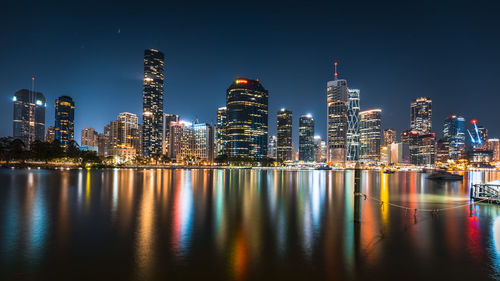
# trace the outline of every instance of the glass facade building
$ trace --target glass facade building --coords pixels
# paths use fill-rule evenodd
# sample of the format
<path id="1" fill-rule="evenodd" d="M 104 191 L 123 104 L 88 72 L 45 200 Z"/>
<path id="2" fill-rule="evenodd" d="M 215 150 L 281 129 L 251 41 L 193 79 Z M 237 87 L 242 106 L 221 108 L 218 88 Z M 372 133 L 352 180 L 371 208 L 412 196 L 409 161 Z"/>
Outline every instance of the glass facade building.
<path id="1" fill-rule="evenodd" d="M 27 149 L 34 140 L 45 141 L 45 119 L 46 101 L 44 95 L 41 93 L 25 89 L 21 89 L 14 94 L 13 99 L 13 137 L 22 140 Z"/>
<path id="2" fill-rule="evenodd" d="M 163 150 L 163 117 L 164 85 L 164 54 L 157 50 L 149 49 L 144 51 L 144 69 L 143 92 L 143 122 L 142 145 L 142 153 L 143 157 L 156 157 L 162 154 Z"/>
<path id="3" fill-rule="evenodd" d="M 304 115 L 299 118 L 299 160 L 307 162 L 313 162 L 315 158 L 314 149 L 314 129 L 315 123 L 313 117 L 310 115 Z"/>
<path id="4" fill-rule="evenodd" d="M 447 143 L 448 149 L 448 159 L 456 160 L 465 157 L 465 118 L 460 116 L 453 115 L 444 121 L 443 136 L 443 140 Z M 440 160 L 443 160 L 442 157 L 440 157 Z"/>
<path id="5" fill-rule="evenodd" d="M 277 161 L 280 162 L 286 161 L 293 160 L 293 151 L 292 128 L 293 122 L 292 115 L 292 111 L 283 108 L 278 111 L 277 116 Z"/>
<path id="6" fill-rule="evenodd" d="M 381 135 L 382 112 L 381 109 L 374 109 L 360 112 L 360 160 L 365 161 L 369 161 L 376 162 L 380 161 Z"/>
<path id="7" fill-rule="evenodd" d="M 336 79 L 327 83 L 327 148 L 328 162 L 333 163 L 344 164 L 346 160 L 346 148 L 348 124 L 348 98 L 349 94 L 348 92 L 347 81 L 342 79 Z"/>
<path id="8" fill-rule="evenodd" d="M 346 156 L 348 161 L 355 161 L 359 160 L 360 130 L 359 126 L 360 126 L 359 114 L 360 110 L 360 90 L 354 89 L 348 89 L 349 94 L 348 107 L 348 127 L 346 139 L 347 151 Z"/>
<path id="9" fill-rule="evenodd" d="M 227 116 L 225 129 L 226 137 L 225 154 L 231 158 L 248 158 L 252 160 L 267 159 L 268 123 L 268 92 L 258 81 L 244 78 L 238 78 L 228 88 L 226 94 L 226 104 Z"/>
<path id="10" fill-rule="evenodd" d="M 431 133 L 432 127 L 432 100 L 427 97 L 421 97 L 414 99 L 411 103 L 411 107 L 410 122 L 411 130 L 416 132 L 419 134 L 427 134 Z"/>
<path id="11" fill-rule="evenodd" d="M 69 144 L 68 143 L 74 140 L 74 114 L 75 106 L 74 102 L 71 97 L 67 96 L 61 96 L 56 100 L 55 113 L 55 140 L 59 141 L 62 146 L 65 147 Z"/>

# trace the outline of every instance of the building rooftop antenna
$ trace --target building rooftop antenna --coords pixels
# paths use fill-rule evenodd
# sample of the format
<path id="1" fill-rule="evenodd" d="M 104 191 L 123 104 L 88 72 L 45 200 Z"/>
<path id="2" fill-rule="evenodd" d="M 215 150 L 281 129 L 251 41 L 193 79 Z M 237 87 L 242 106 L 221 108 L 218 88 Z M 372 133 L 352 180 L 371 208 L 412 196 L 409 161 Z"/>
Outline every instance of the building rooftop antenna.
<path id="1" fill-rule="evenodd" d="M 336 81 L 338 77 L 337 66 L 338 66 L 338 62 L 336 60 L 334 63 L 335 72 L 334 73 L 334 78 Z"/>

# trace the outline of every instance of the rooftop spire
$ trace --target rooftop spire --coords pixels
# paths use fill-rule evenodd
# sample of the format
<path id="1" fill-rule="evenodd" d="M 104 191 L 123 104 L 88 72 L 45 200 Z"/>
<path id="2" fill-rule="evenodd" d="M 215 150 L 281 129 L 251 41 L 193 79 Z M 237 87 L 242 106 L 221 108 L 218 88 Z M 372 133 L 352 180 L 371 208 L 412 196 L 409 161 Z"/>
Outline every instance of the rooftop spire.
<path id="1" fill-rule="evenodd" d="M 335 70 L 334 74 L 334 78 L 336 81 L 338 77 L 337 66 L 338 66 L 338 62 L 335 61 L 334 64 Z"/>

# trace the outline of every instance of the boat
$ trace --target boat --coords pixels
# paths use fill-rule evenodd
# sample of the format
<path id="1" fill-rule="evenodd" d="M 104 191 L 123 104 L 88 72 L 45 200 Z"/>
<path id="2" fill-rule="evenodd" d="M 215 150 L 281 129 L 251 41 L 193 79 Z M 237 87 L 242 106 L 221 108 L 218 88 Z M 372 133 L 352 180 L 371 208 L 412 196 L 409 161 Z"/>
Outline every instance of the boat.
<path id="1" fill-rule="evenodd" d="M 393 170 L 384 170 L 383 173 L 390 174 L 392 174 L 396 172 Z"/>
<path id="2" fill-rule="evenodd" d="M 463 176 L 458 174 L 454 174 L 446 171 L 439 171 L 437 172 L 432 173 L 426 177 L 428 178 L 426 179 L 437 180 L 447 180 L 454 181 L 463 180 Z"/>

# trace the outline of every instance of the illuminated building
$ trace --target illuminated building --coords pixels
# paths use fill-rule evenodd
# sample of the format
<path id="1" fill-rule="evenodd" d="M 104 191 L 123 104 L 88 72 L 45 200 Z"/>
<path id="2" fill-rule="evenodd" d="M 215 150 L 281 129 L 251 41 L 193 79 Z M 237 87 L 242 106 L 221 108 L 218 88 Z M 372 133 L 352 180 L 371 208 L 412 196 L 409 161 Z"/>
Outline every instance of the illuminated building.
<path id="1" fill-rule="evenodd" d="M 226 135 L 226 155 L 232 158 L 248 158 L 254 160 L 261 160 L 267 158 L 268 124 L 268 91 L 260 84 L 258 80 L 252 80 L 244 78 L 238 78 L 231 84 L 227 90 L 226 99 L 227 116 Z"/>
<path id="2" fill-rule="evenodd" d="M 171 122 L 170 129 L 170 144 L 169 155 L 170 159 L 174 159 L 178 162 L 190 162 L 194 161 L 196 156 L 195 149 L 195 143 L 194 132 L 192 123 L 181 120 L 177 122 Z"/>
<path id="3" fill-rule="evenodd" d="M 165 113 L 164 115 L 163 126 L 163 140 L 162 151 L 163 155 L 169 155 L 168 150 L 169 152 L 169 144 L 170 136 L 169 138 L 170 126 L 171 122 L 177 122 L 181 119 L 179 119 L 179 115 Z"/>
<path id="4" fill-rule="evenodd" d="M 348 89 L 349 96 L 348 101 L 348 127 L 346 139 L 347 151 L 346 153 L 347 161 L 354 161 L 359 160 L 359 156 L 360 134 L 359 127 L 360 123 L 359 119 L 360 105 L 360 90 L 354 89 Z"/>
<path id="5" fill-rule="evenodd" d="M 107 135 L 104 133 L 99 133 L 98 136 L 98 155 L 103 157 L 108 155 L 108 143 L 109 141 Z M 107 131 L 109 132 L 109 125 L 108 125 L 106 126 L 105 127 L 105 131 L 104 129 L 105 133 Z M 106 127 L 107 127 L 108 127 L 107 130 Z"/>
<path id="6" fill-rule="evenodd" d="M 465 157 L 465 119 L 460 116 L 453 115 L 444 121 L 443 136 L 443 140 L 447 143 L 449 151 L 448 154 L 448 159 L 456 160 Z M 442 157 L 438 157 L 438 161 L 443 160 Z"/>
<path id="7" fill-rule="evenodd" d="M 384 143 L 385 145 L 389 145 L 397 142 L 397 137 L 396 130 L 392 129 L 385 129 L 384 132 Z"/>
<path id="8" fill-rule="evenodd" d="M 410 158 L 411 164 L 418 165 L 432 165 L 435 163 L 436 149 L 436 142 L 434 133 L 420 135 L 416 132 L 412 132 L 410 146 Z"/>
<path id="9" fill-rule="evenodd" d="M 391 151 L 390 150 L 390 146 L 386 145 L 382 145 L 380 149 L 380 162 L 384 164 L 389 164 L 390 162 Z"/>
<path id="10" fill-rule="evenodd" d="M 346 160 L 346 144 L 347 140 L 348 118 L 347 109 L 348 111 L 348 92 L 347 81 L 342 79 L 338 79 L 338 75 L 336 69 L 335 70 L 334 81 L 327 81 L 327 143 L 328 149 L 327 154 L 329 163 L 344 164 Z M 337 67 L 337 63 L 335 63 L 335 68 Z"/>
<path id="11" fill-rule="evenodd" d="M 81 129 L 81 140 L 80 145 L 83 146 L 87 146 L 90 150 L 94 151 L 98 151 L 98 133 L 94 128 L 86 126 L 82 131 Z"/>
<path id="12" fill-rule="evenodd" d="M 444 139 L 441 139 L 437 141 L 436 146 L 436 162 L 445 163 L 450 159 L 450 145 L 448 141 Z"/>
<path id="13" fill-rule="evenodd" d="M 314 140 L 313 142 L 314 135 L 314 124 L 315 126 L 314 120 L 311 115 L 307 114 L 309 115 L 304 115 L 299 118 L 299 160 L 307 162 L 314 162 Z"/>
<path id="14" fill-rule="evenodd" d="M 492 158 L 491 160 L 496 162 L 500 161 L 500 142 L 498 138 L 491 138 L 487 140 L 486 145 L 486 149 L 490 151 L 492 151 Z"/>
<path id="15" fill-rule="evenodd" d="M 49 126 L 47 129 L 45 140 L 48 142 L 53 142 L 55 138 L 55 127 L 53 126 Z"/>
<path id="16" fill-rule="evenodd" d="M 144 69 L 143 92 L 143 114 L 142 151 L 143 157 L 158 157 L 163 151 L 163 147 L 162 143 L 163 139 L 163 117 L 164 84 L 164 54 L 157 50 L 149 49 L 144 51 Z"/>
<path id="17" fill-rule="evenodd" d="M 415 131 L 419 134 L 427 134 L 431 133 L 432 125 L 432 99 L 425 97 L 420 97 L 413 100 L 411 104 L 411 111 L 410 120 L 411 130 Z"/>
<path id="18" fill-rule="evenodd" d="M 227 141 L 226 127 L 227 125 L 227 108 L 225 107 L 220 107 L 217 111 L 216 138 L 216 142 L 217 156 L 221 156 L 226 155 L 225 149 Z"/>
<path id="19" fill-rule="evenodd" d="M 408 163 L 408 160 L 403 159 L 404 151 L 404 144 L 402 143 L 392 143 L 388 145 L 388 146 L 390 153 L 389 163 L 391 164 L 395 164 Z M 406 149 L 408 149 L 408 146 L 406 146 Z"/>
<path id="20" fill-rule="evenodd" d="M 118 120 L 111 121 L 109 125 L 105 127 L 104 134 L 104 139 L 107 143 L 104 153 L 101 153 L 101 149 L 98 150 L 99 154 L 103 154 L 107 156 L 114 156 L 118 162 L 124 162 L 132 160 L 142 154 L 140 153 L 141 147 L 141 129 L 138 123 L 138 117 L 134 114 L 126 112 L 118 114 Z"/>
<path id="21" fill-rule="evenodd" d="M 277 158 L 277 136 L 269 136 L 268 147 L 268 158 L 275 159 Z"/>
<path id="22" fill-rule="evenodd" d="M 411 133 L 413 132 L 410 130 L 406 130 L 402 132 L 400 136 L 400 140 L 402 145 L 402 162 L 400 163 L 404 163 L 408 164 L 411 163 L 410 156 L 411 153 L 410 146 L 411 143 L 414 135 L 418 135 L 419 134 L 415 132 Z"/>
<path id="23" fill-rule="evenodd" d="M 277 118 L 277 161 L 282 162 L 290 160 L 293 160 L 293 154 L 292 131 L 292 112 L 289 110 L 283 108 L 278 111 Z"/>
<path id="24" fill-rule="evenodd" d="M 360 112 L 360 160 L 365 161 L 371 161 L 376 162 L 380 161 L 381 134 L 382 113 L 381 109 L 374 109 Z"/>
<path id="25" fill-rule="evenodd" d="M 214 155 L 215 149 L 214 150 L 215 140 L 215 126 L 210 124 L 204 123 L 193 124 L 193 128 L 194 134 L 193 133 L 194 141 L 194 155 L 197 161 L 207 161 L 213 163 L 214 159 Z"/>
<path id="26" fill-rule="evenodd" d="M 323 152 L 325 144 L 325 142 L 321 140 L 321 136 L 314 136 L 313 143 L 314 141 L 314 161 L 319 162 L 325 162 L 326 160 L 323 156 Z"/>
<path id="27" fill-rule="evenodd" d="M 26 147 L 28 149 L 34 140 L 45 141 L 45 117 L 46 101 L 44 95 L 41 93 L 25 89 L 21 89 L 14 94 L 13 99 L 13 138 L 22 140 Z"/>
<path id="28" fill-rule="evenodd" d="M 55 115 L 55 140 L 59 141 L 63 147 L 67 146 L 69 142 L 74 140 L 74 112 L 75 106 L 73 101 L 71 97 L 67 96 L 61 96 L 56 100 Z"/>

